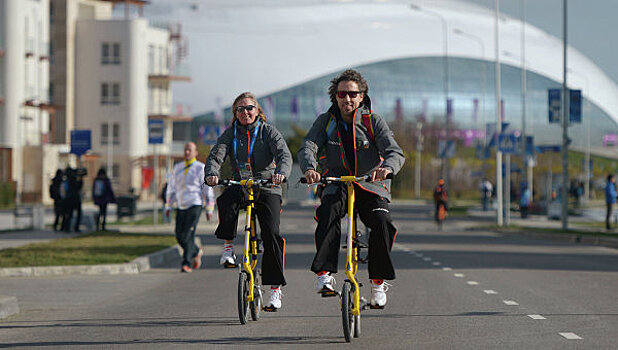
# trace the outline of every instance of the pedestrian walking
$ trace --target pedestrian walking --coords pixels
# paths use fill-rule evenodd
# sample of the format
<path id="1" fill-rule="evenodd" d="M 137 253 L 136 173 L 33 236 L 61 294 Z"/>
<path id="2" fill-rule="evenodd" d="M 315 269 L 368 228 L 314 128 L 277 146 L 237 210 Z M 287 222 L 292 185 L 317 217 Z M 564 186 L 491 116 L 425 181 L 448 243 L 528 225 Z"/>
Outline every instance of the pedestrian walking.
<path id="1" fill-rule="evenodd" d="M 54 201 L 54 213 L 55 217 L 53 225 L 53 230 L 58 232 L 58 229 L 62 227 L 62 223 L 61 219 L 64 215 L 63 198 L 61 195 L 61 188 L 63 180 L 64 173 L 61 169 L 57 169 L 55 176 L 52 178 L 51 183 L 49 189 L 50 198 Z"/>
<path id="2" fill-rule="evenodd" d="M 116 203 L 116 199 L 112 187 L 110 179 L 107 177 L 105 169 L 101 168 L 98 172 L 96 177 L 93 182 L 92 191 L 92 197 L 95 204 L 100 208 L 96 218 L 96 230 L 101 230 L 105 231 L 106 229 L 107 205 L 111 203 Z"/>
<path id="3" fill-rule="evenodd" d="M 611 217 L 613 209 L 613 205 L 617 202 L 617 193 L 614 175 L 610 173 L 607 177 L 607 182 L 605 188 L 605 195 L 607 211 L 606 212 L 606 218 L 605 222 L 607 231 L 611 229 Z"/>
<path id="4" fill-rule="evenodd" d="M 282 305 L 280 287 L 286 285 L 284 274 L 285 239 L 281 236 L 279 227 L 280 223 L 282 189 L 280 185 L 290 174 L 293 162 L 291 154 L 281 133 L 271 124 L 267 123 L 267 118 L 254 95 L 248 91 L 237 96 L 232 106 L 233 116 L 231 126 L 219 137 L 208 158 L 205 172 L 206 176 L 205 181 L 210 186 L 216 185 L 219 180 L 221 166 L 227 157 L 230 158 L 234 179 L 271 179 L 274 187 L 261 187 L 255 197 L 255 210 L 260 226 L 264 250 L 262 260 L 262 284 L 271 286 L 269 296 L 265 306 L 265 311 L 277 311 Z M 219 214 L 219 224 L 215 232 L 217 238 L 224 240 L 223 249 L 220 264 L 230 267 L 237 265 L 232 242 L 235 238 L 239 211 L 246 203 L 242 187 L 237 185 L 228 187 L 216 200 Z"/>
<path id="5" fill-rule="evenodd" d="M 183 256 L 181 266 L 181 272 L 187 273 L 201 266 L 202 251 L 195 243 L 195 232 L 203 206 L 210 201 L 214 201 L 214 193 L 212 188 L 203 184 L 204 176 L 204 164 L 196 159 L 198 153 L 196 143 L 188 142 L 184 149 L 184 161 L 175 164 L 167 186 L 165 216 L 169 218 L 173 203 L 177 205 L 175 230 L 176 240 L 183 250 Z M 211 218 L 207 213 L 207 220 Z"/>

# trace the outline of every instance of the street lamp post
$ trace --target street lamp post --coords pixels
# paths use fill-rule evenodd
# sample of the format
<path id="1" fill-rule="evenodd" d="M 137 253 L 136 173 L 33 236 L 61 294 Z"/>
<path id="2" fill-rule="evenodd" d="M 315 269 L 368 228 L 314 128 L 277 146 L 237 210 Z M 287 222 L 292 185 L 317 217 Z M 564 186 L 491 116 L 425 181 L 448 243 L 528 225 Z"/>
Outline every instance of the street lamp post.
<path id="1" fill-rule="evenodd" d="M 435 17 L 441 21 L 443 32 L 443 48 L 444 54 L 443 58 L 444 80 L 445 110 L 445 117 L 446 123 L 445 127 L 446 131 L 446 141 L 445 150 L 448 150 L 450 135 L 450 131 L 449 86 L 448 46 L 448 24 L 445 18 L 439 13 L 411 3 L 411 9 L 422 12 Z M 442 160 L 442 174 L 445 180 L 448 189 L 449 181 L 449 173 L 447 153 L 445 151 L 445 156 Z"/>
<path id="2" fill-rule="evenodd" d="M 494 32 L 495 48 L 495 72 L 496 81 L 495 85 L 496 93 L 496 134 L 499 135 L 502 131 L 501 108 L 501 81 L 499 35 L 499 0 L 494 0 L 495 14 Z M 496 184 L 497 206 L 496 218 L 498 226 L 503 226 L 503 196 L 502 161 L 502 153 L 496 144 Z"/>
<path id="3" fill-rule="evenodd" d="M 562 96 L 562 108 L 561 112 L 563 133 L 562 134 L 562 160 L 563 174 L 561 194 L 562 200 L 561 202 L 562 206 L 562 230 L 568 230 L 568 194 L 567 187 L 569 183 L 568 162 L 568 137 L 569 97 L 567 81 L 567 10 L 567 0 L 563 0 L 563 73 Z"/>

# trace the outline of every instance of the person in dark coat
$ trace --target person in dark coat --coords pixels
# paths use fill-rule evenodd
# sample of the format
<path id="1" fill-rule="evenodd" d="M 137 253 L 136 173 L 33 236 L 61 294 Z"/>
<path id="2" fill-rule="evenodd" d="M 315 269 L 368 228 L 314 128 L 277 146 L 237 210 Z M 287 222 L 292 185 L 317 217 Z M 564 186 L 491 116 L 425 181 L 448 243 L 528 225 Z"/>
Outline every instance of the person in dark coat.
<path id="1" fill-rule="evenodd" d="M 61 187 L 63 179 L 64 174 L 62 170 L 58 169 L 56 172 L 55 176 L 51 181 L 49 189 L 49 193 L 51 198 L 54 202 L 54 211 L 55 217 L 53 227 L 53 231 L 58 231 L 58 225 L 63 226 L 59 219 L 64 216 L 63 199 L 61 193 Z"/>
<path id="2" fill-rule="evenodd" d="M 116 203 L 116 199 L 112 188 L 110 180 L 107 176 L 104 168 L 101 168 L 98 172 L 96 177 L 93 182 L 92 191 L 92 197 L 94 202 L 99 208 L 99 212 L 96 219 L 97 230 L 106 230 L 106 221 L 107 205 L 110 203 Z"/>
<path id="3" fill-rule="evenodd" d="M 73 213 L 75 210 L 77 213 L 76 222 L 74 228 L 74 232 L 81 232 L 79 228 L 81 220 L 82 208 L 81 191 L 83 187 L 83 182 L 82 177 L 77 170 L 69 167 L 67 167 L 65 171 L 65 179 L 62 184 L 61 188 L 64 193 L 66 193 L 63 206 L 65 209 L 63 221 L 63 231 L 70 232 Z"/>

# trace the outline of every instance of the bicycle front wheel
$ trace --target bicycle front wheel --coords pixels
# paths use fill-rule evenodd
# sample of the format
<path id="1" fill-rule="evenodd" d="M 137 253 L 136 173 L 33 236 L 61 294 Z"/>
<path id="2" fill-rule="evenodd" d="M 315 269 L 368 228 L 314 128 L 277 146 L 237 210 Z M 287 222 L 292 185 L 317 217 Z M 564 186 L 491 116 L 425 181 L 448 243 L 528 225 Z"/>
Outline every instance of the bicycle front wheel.
<path id="1" fill-rule="evenodd" d="M 249 286 L 248 275 L 245 271 L 241 271 L 239 275 L 238 286 L 238 311 L 239 319 L 241 324 L 246 324 L 249 312 L 249 303 L 247 299 L 247 296 L 249 292 Z"/>
<path id="2" fill-rule="evenodd" d="M 352 313 L 353 307 L 353 290 L 352 283 L 347 280 L 344 284 L 341 296 L 341 302 L 342 320 L 344 337 L 346 342 L 350 342 L 352 337 L 354 336 L 355 324 L 355 318 Z"/>
<path id="3" fill-rule="evenodd" d="M 255 271 L 254 292 L 254 298 L 250 305 L 251 317 L 253 321 L 257 321 L 260 316 L 260 311 L 262 307 L 262 293 L 259 275 L 259 271 Z"/>

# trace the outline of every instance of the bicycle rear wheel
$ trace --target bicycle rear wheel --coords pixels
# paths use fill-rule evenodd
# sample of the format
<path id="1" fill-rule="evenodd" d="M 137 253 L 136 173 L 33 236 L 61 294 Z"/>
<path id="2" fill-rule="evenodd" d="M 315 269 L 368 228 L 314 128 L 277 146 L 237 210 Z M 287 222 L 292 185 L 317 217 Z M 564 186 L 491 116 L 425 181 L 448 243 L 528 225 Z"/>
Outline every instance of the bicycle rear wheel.
<path id="1" fill-rule="evenodd" d="M 249 286 L 248 275 L 245 271 L 241 271 L 239 275 L 238 286 L 238 311 L 239 319 L 241 324 L 246 324 L 249 312 L 249 303 L 247 300 L 247 296 L 249 292 Z"/>
<path id="2" fill-rule="evenodd" d="M 352 337 L 354 337 L 354 332 L 356 328 L 355 324 L 356 318 L 352 313 L 353 307 L 353 290 L 352 283 L 347 280 L 344 284 L 341 297 L 341 302 L 342 320 L 344 337 L 346 342 L 350 342 Z"/>

